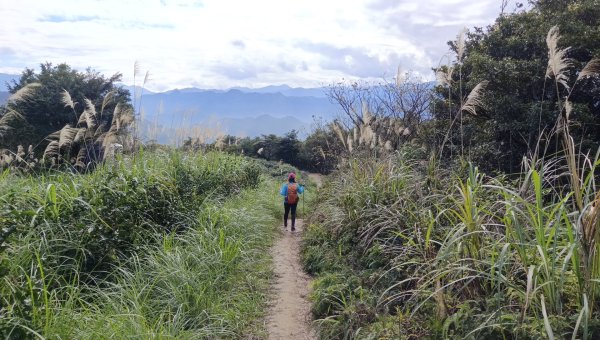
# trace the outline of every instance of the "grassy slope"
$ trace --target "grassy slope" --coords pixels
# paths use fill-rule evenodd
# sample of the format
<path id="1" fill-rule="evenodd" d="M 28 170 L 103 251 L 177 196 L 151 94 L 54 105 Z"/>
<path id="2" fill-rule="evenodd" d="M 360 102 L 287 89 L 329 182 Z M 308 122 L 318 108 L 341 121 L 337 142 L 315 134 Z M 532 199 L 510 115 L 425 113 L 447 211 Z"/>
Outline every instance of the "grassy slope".
<path id="1" fill-rule="evenodd" d="M 306 270 L 314 275 L 313 312 L 320 327 L 320 336 L 325 339 L 356 338 L 390 339 L 403 338 L 545 338 L 551 333 L 557 337 L 596 338 L 599 333 L 598 312 L 600 308 L 597 283 L 600 276 L 597 271 L 585 273 L 585 259 L 579 239 L 575 237 L 580 223 L 586 223 L 590 215 L 579 215 L 569 200 L 570 195 L 547 164 L 540 164 L 517 180 L 485 176 L 472 167 L 444 170 L 432 163 L 415 162 L 402 155 L 378 160 L 357 159 L 332 176 L 319 196 L 319 201 L 303 240 L 303 259 Z M 585 195 L 587 206 L 594 204 L 594 189 L 591 185 L 590 193 Z"/>
<path id="2" fill-rule="evenodd" d="M 154 337 L 191 338 L 206 337 L 239 337 L 244 334 L 264 335 L 262 326 L 255 322 L 263 316 L 264 307 L 267 301 L 266 291 L 271 272 L 268 250 L 273 239 L 274 220 L 270 212 L 270 198 L 262 186 L 258 189 L 250 190 L 222 205 L 218 203 L 207 203 L 199 215 L 196 227 L 182 235 L 162 237 L 158 245 L 150 247 L 133 262 L 122 267 L 117 274 L 116 283 L 112 288 L 95 291 L 99 298 L 95 304 L 83 309 L 62 308 L 52 321 L 47 333 L 67 338 L 77 337 L 112 338 L 116 335 L 142 339 Z"/>
<path id="3" fill-rule="evenodd" d="M 265 295 L 271 268 L 268 250 L 273 238 L 274 220 L 273 187 L 279 185 L 268 179 L 259 182 L 260 168 L 253 162 L 243 158 L 212 153 L 205 155 L 170 154 L 162 155 L 149 154 L 102 168 L 89 175 L 75 176 L 64 174 L 27 178 L 4 174 L 0 182 L 4 210 L 0 214 L 4 240 L 0 261 L 0 290 L 2 294 L 0 309 L 0 334 L 14 338 L 39 336 L 70 338 L 107 338 L 116 336 L 131 338 L 172 337 L 176 338 L 239 337 L 243 334 L 264 335 L 260 322 L 266 301 Z"/>

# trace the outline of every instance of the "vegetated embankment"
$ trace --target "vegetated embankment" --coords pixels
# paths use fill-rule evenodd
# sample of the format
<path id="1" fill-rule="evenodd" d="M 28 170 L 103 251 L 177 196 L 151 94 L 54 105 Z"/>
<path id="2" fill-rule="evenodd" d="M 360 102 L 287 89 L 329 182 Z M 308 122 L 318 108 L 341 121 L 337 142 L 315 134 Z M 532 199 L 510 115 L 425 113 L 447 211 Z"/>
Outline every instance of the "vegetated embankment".
<path id="1" fill-rule="evenodd" d="M 155 337 L 198 338 L 266 336 L 260 321 L 264 317 L 271 266 L 268 252 L 273 240 L 275 223 L 272 211 L 272 197 L 265 188 L 273 185 L 260 180 L 261 167 L 249 159 L 216 153 L 198 154 L 172 153 L 141 153 L 134 157 L 107 163 L 92 173 L 81 175 L 54 173 L 24 177 L 5 172 L 0 179 L 2 242 L 0 269 L 0 335 L 9 338 L 40 337 L 74 338 L 108 338 L 121 337 L 145 339 Z"/>
<path id="2" fill-rule="evenodd" d="M 586 249 L 591 249 L 579 232 L 593 230 L 597 212 L 593 209 L 580 214 L 564 181 L 557 175 L 556 161 L 532 162 L 528 170 L 516 178 L 486 176 L 475 167 L 465 163 L 447 167 L 436 163 L 435 157 L 428 158 L 412 145 L 391 156 L 351 158 L 347 165 L 331 176 L 318 196 L 319 200 L 304 235 L 302 253 L 305 269 L 316 276 L 312 295 L 313 311 L 321 338 L 329 339 L 350 338 L 386 339 L 405 338 L 541 338 L 559 336 L 593 339 L 600 334 L 597 280 L 600 276 L 593 266 Z M 586 206 L 593 207 L 598 201 L 593 183 L 587 175 L 584 198 Z"/>

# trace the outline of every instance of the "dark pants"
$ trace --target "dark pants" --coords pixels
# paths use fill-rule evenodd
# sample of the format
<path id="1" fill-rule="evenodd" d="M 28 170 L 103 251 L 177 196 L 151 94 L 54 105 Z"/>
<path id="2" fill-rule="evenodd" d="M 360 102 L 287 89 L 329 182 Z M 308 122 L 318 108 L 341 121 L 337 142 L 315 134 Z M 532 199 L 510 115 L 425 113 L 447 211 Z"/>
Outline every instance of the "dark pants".
<path id="1" fill-rule="evenodd" d="M 296 204 L 292 204 L 284 203 L 284 226 L 287 227 L 288 213 L 289 215 L 289 213 L 291 209 L 291 224 L 292 228 L 295 228 L 295 222 L 296 214 L 297 202 Z"/>

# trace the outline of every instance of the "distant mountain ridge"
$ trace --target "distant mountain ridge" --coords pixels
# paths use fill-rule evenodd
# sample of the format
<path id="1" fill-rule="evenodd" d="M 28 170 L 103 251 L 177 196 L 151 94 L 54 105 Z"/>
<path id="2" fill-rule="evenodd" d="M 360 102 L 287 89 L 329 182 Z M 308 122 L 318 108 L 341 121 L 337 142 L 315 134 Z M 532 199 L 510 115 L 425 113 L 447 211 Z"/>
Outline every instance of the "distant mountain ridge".
<path id="1" fill-rule="evenodd" d="M 326 121 L 332 120 L 337 108 L 325 96 L 287 95 L 267 89 L 262 92 L 246 92 L 254 89 L 205 90 L 199 89 L 170 90 L 162 93 L 149 93 L 142 96 L 141 106 L 146 120 L 167 127 L 176 127 L 194 125 L 216 127 L 226 134 L 252 137 L 264 134 L 272 134 L 281 135 L 292 130 L 300 131 L 300 136 L 307 135 L 311 122 L 318 116 Z"/>
<path id="2" fill-rule="evenodd" d="M 287 85 L 274 85 L 258 88 L 236 87 L 224 90 L 191 88 L 175 89 L 163 92 L 155 92 L 137 87 L 120 84 L 131 92 L 132 98 L 141 93 L 141 108 L 144 113 L 144 120 L 150 125 L 161 125 L 164 131 L 197 125 L 205 125 L 219 128 L 222 132 L 234 135 L 252 137 L 264 134 L 275 134 L 280 135 L 294 129 L 299 131 L 305 136 L 313 119 L 319 117 L 326 121 L 331 120 L 337 110 L 336 106 L 329 101 L 324 87 L 312 88 L 294 88 Z M 4 83 L 19 78 L 19 75 L 0 74 L 0 105 L 9 97 Z M 159 137 L 159 142 L 168 142 L 168 136 Z"/>
<path id="3" fill-rule="evenodd" d="M 16 75 L 0 73 L 0 92 L 8 92 L 8 90 L 7 83 L 11 83 L 13 80 L 17 81 L 20 77 L 20 75 Z"/>

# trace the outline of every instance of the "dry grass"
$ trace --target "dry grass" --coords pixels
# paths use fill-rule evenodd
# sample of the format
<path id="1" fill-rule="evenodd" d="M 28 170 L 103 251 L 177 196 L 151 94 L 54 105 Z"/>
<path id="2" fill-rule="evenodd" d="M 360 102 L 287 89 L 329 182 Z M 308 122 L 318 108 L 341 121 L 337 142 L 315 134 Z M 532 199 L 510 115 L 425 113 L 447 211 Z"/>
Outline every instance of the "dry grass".
<path id="1" fill-rule="evenodd" d="M 569 89 L 568 80 L 568 70 L 572 65 L 572 60 L 567 57 L 567 53 L 570 49 L 569 47 L 562 49 L 558 49 L 558 42 L 560 38 L 559 30 L 558 26 L 554 26 L 548 32 L 546 40 L 548 48 L 548 54 L 549 60 L 546 72 L 546 77 L 549 78 L 554 77 L 556 82 L 564 86 L 567 90 Z"/>
<path id="2" fill-rule="evenodd" d="M 466 100 L 461 108 L 461 112 L 467 112 L 473 115 L 477 116 L 477 109 L 484 107 L 483 99 L 482 94 L 489 82 L 487 81 L 482 81 L 474 87 L 468 95 Z"/>
<path id="3" fill-rule="evenodd" d="M 8 131 L 12 129 L 12 124 L 17 121 L 20 121 L 24 119 L 22 115 L 16 111 L 11 109 L 9 109 L 5 114 L 0 117 L 0 138 L 3 138 Z"/>
<path id="4" fill-rule="evenodd" d="M 457 36 L 456 44 L 457 62 L 462 63 L 466 49 L 466 35 L 468 31 L 467 28 L 463 28 L 459 33 Z"/>
<path id="5" fill-rule="evenodd" d="M 36 90 L 41 87 L 40 83 L 34 82 L 36 83 L 32 83 L 28 84 L 17 91 L 8 98 L 7 103 L 22 101 L 30 99 L 35 93 Z"/>
<path id="6" fill-rule="evenodd" d="M 577 81 L 586 77 L 588 77 L 597 76 L 600 72 L 600 59 L 591 59 L 585 66 L 579 74 L 577 78 Z"/>
<path id="7" fill-rule="evenodd" d="M 61 96 L 61 100 L 65 107 L 69 107 L 74 110 L 75 104 L 69 92 L 65 89 L 63 89 Z"/>

